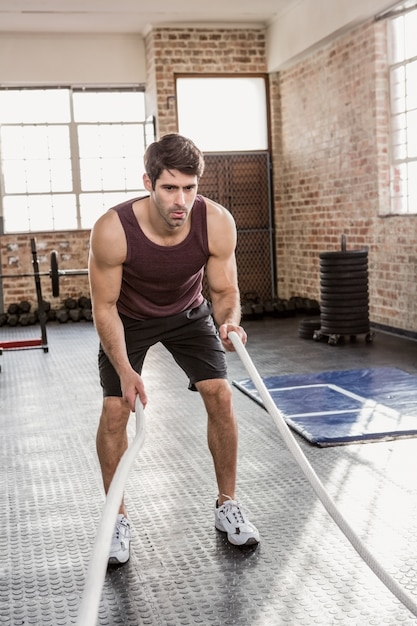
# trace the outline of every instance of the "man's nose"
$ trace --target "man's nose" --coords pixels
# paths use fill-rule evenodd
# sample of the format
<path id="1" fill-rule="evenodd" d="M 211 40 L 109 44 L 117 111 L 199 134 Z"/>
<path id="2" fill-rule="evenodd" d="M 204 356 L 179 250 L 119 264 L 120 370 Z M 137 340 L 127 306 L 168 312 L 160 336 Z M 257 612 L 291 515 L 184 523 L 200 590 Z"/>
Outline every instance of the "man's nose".
<path id="1" fill-rule="evenodd" d="M 180 206 L 184 206 L 185 202 L 185 195 L 183 190 L 179 189 L 176 194 L 175 197 L 175 204 L 179 205 Z"/>

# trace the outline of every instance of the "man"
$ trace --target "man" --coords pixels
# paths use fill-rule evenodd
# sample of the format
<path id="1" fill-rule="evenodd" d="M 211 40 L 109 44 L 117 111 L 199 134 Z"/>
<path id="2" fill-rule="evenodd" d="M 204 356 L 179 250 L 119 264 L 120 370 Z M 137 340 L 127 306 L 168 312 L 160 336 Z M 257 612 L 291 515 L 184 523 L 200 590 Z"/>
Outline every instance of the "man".
<path id="1" fill-rule="evenodd" d="M 106 493 L 127 443 L 126 425 L 138 395 L 144 407 L 148 399 L 140 373 L 148 347 L 160 342 L 168 349 L 190 380 L 190 388 L 201 394 L 208 415 L 208 445 L 213 458 L 218 490 L 215 512 L 215 527 L 227 534 L 228 540 L 235 545 L 257 544 L 260 536 L 235 498 L 237 451 L 237 426 L 232 403 L 232 391 L 227 379 L 225 350 L 234 350 L 227 333 L 236 332 L 244 344 L 247 336 L 240 324 L 240 305 L 235 257 L 236 230 L 233 218 L 225 208 L 197 194 L 198 183 L 204 168 L 203 155 L 191 140 L 176 134 L 169 134 L 149 146 L 145 154 L 144 186 L 149 195 L 123 203 L 111 209 L 98 219 L 91 233 L 89 269 L 94 322 L 100 339 L 99 368 L 104 400 L 97 436 L 97 449 Z M 129 558 L 130 527 L 125 506 L 122 500 L 112 540 L 109 564 L 124 564 Z M 205 268 L 209 287 L 211 305 L 202 296 L 202 280 Z"/>

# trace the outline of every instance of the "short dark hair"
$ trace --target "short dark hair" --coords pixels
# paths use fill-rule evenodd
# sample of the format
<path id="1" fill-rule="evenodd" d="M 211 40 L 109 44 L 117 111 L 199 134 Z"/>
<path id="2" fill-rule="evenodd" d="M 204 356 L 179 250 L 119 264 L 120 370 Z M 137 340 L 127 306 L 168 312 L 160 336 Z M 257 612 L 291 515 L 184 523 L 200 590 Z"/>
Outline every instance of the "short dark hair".
<path id="1" fill-rule="evenodd" d="M 177 170 L 184 174 L 196 175 L 198 179 L 202 176 L 204 169 L 204 158 L 202 153 L 196 146 L 193 141 L 181 135 L 173 133 L 162 136 L 160 140 L 149 145 L 145 153 L 144 158 L 145 170 L 151 181 L 153 189 L 156 182 L 164 170 Z"/>

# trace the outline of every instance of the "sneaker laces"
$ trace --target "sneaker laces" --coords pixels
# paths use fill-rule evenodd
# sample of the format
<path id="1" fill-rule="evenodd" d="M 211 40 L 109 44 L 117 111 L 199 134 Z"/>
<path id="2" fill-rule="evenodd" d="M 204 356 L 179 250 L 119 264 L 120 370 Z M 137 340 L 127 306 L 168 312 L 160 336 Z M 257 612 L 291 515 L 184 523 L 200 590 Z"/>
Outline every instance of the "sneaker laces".
<path id="1" fill-rule="evenodd" d="M 120 538 L 124 539 L 128 535 L 129 531 L 129 523 L 126 517 L 124 517 L 119 520 L 116 523 L 113 537 L 115 538 L 113 539 L 119 540 Z"/>
<path id="2" fill-rule="evenodd" d="M 234 518 L 234 522 L 237 527 L 246 525 L 247 521 L 246 517 L 249 516 L 249 511 L 244 507 L 234 500 L 230 498 L 221 505 L 219 513 L 220 516 L 225 517 L 229 519 L 228 516 Z"/>

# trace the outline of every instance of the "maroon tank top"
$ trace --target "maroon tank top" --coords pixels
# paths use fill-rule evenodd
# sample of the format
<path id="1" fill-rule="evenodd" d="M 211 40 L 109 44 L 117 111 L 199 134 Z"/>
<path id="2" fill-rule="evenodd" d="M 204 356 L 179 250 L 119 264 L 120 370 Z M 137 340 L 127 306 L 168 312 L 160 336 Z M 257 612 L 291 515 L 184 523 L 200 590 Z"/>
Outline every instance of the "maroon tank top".
<path id="1" fill-rule="evenodd" d="M 210 254 L 208 245 L 206 203 L 202 196 L 197 195 L 190 215 L 191 225 L 190 231 L 185 240 L 173 246 L 161 246 L 149 240 L 140 228 L 132 207 L 133 203 L 143 198 L 128 201 L 112 208 L 117 212 L 125 233 L 127 244 L 126 260 L 123 265 L 122 285 L 117 305 L 119 312 L 133 319 L 144 319 L 169 316 L 200 305 L 204 299 L 202 293 L 202 282 L 205 266 Z"/>

